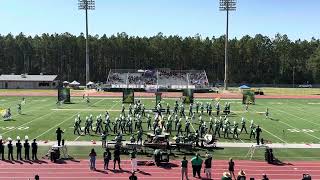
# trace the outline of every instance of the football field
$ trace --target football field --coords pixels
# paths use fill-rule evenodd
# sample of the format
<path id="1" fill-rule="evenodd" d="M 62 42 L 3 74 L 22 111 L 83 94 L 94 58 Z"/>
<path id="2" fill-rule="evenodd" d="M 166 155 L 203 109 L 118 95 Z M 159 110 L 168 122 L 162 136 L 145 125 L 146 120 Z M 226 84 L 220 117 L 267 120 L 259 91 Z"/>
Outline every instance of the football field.
<path id="1" fill-rule="evenodd" d="M 35 138 L 39 141 L 55 140 L 55 130 L 59 127 L 65 131 L 63 138 L 67 141 L 81 141 L 100 140 L 100 135 L 77 135 L 73 135 L 73 126 L 75 117 L 80 113 L 82 120 L 82 126 L 84 126 L 85 117 L 91 114 L 95 117 L 100 114 L 104 117 L 105 110 L 109 111 L 112 123 L 117 116 L 118 118 L 121 111 L 122 99 L 117 97 L 112 98 L 108 97 L 91 97 L 89 105 L 80 97 L 71 97 L 72 104 L 56 105 L 57 97 L 26 97 L 26 104 L 22 105 L 22 114 L 18 114 L 17 109 L 17 104 L 21 103 L 23 97 L 0 97 L 0 108 L 11 108 L 12 114 L 12 120 L 8 121 L 0 120 L 0 133 L 5 140 L 9 137 L 15 140 L 18 135 L 23 139 L 25 135 L 29 136 L 29 140 Z M 256 99 L 256 105 L 249 105 L 249 110 L 245 112 L 245 108 L 242 104 L 240 99 L 220 99 L 221 109 L 227 101 L 231 104 L 231 113 L 229 117 L 231 124 L 235 121 L 239 123 L 239 128 L 241 128 L 241 119 L 243 116 L 246 120 L 248 133 L 250 132 L 250 121 L 253 120 L 256 125 L 260 125 L 262 129 L 262 138 L 272 143 L 320 143 L 320 100 L 316 99 Z M 255 142 L 255 139 L 250 140 L 248 134 L 243 133 L 239 135 L 239 139 L 233 139 L 231 134 L 229 139 L 223 138 L 223 133 L 221 132 L 222 137 L 218 141 L 227 142 Z M 139 98 L 145 105 L 147 110 L 153 108 L 155 104 L 155 98 Z M 168 102 L 172 111 L 176 98 L 163 99 L 162 103 L 164 108 Z M 215 104 L 215 99 L 195 99 L 195 102 L 210 103 Z M 192 131 L 199 127 L 197 118 L 192 124 Z M 205 111 L 203 118 L 209 126 L 209 117 Z M 265 115 L 266 108 L 269 108 L 270 118 L 266 120 Z M 146 123 L 146 119 L 143 118 L 143 128 L 145 133 L 147 133 Z M 124 134 L 125 139 L 129 140 L 130 134 Z M 186 113 L 188 115 L 189 105 L 185 105 Z M 111 133 L 107 139 L 113 139 L 114 135 Z M 128 104 L 126 104 L 126 110 L 128 110 Z M 185 128 L 183 123 L 182 129 Z M 214 116 L 216 111 L 213 111 Z M 173 135 L 177 134 L 174 131 Z"/>

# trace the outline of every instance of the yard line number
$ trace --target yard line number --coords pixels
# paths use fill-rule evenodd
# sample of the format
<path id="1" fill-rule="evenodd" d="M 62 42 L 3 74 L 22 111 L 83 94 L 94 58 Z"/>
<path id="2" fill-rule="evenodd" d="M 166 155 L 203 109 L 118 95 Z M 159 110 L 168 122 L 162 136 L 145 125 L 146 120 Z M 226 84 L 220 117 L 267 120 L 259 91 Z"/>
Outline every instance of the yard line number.
<path id="1" fill-rule="evenodd" d="M 18 127 L 18 128 L 13 126 L 1 127 L 0 125 L 0 129 L 3 130 L 14 130 L 12 129 L 21 130 L 26 130 L 30 128 L 26 126 Z"/>
<path id="2" fill-rule="evenodd" d="M 309 129 L 299 129 L 293 128 L 295 129 L 287 129 L 289 132 L 294 133 L 300 133 L 301 132 L 306 133 L 310 133 L 315 132 L 315 130 Z"/>

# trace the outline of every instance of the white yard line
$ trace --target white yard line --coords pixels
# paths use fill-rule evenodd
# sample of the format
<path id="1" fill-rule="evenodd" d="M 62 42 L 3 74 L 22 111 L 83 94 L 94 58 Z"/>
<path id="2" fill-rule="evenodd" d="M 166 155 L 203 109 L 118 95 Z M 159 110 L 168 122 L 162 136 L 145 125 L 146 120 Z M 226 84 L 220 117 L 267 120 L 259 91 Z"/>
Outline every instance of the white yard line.
<path id="1" fill-rule="evenodd" d="M 309 121 L 305 119 L 291 114 L 292 113 L 287 113 L 287 112 L 276 109 L 273 109 L 279 111 L 279 112 L 283 112 L 289 115 L 299 118 L 303 120 L 305 120 L 309 122 Z M 300 129 L 298 128 L 293 126 L 285 122 L 281 121 L 278 121 L 281 123 L 286 125 L 291 128 L 296 129 Z M 316 140 L 320 140 L 320 138 L 317 137 L 307 132 L 302 132 L 312 137 L 318 139 Z M 283 119 L 287 119 L 287 120 L 289 119 L 285 118 Z M 274 108 L 269 108 L 272 109 Z"/>
<path id="2" fill-rule="evenodd" d="M 273 136 L 283 142 L 287 144 L 288 143 L 279 137 L 268 131 L 264 128 L 261 128 L 260 126 L 260 128 L 269 134 Z M 255 111 L 255 112 L 259 112 L 253 108 L 249 108 Z"/>
<path id="3" fill-rule="evenodd" d="M 55 125 L 51 128 L 42 133 L 36 137 L 32 139 L 37 139 L 47 133 L 53 129 L 57 127 L 63 123 L 77 115 L 78 114 L 75 114 L 70 117 L 59 123 Z"/>
<path id="4" fill-rule="evenodd" d="M 289 144 L 287 142 L 283 140 L 279 137 L 270 132 L 263 128 L 261 128 L 262 130 L 266 132 L 275 137 L 286 144 Z"/>
<path id="5" fill-rule="evenodd" d="M 290 124 L 280 121 L 279 122 L 288 126 L 294 129 L 299 129 L 295 127 L 290 125 Z M 320 138 L 317 137 L 313 135 L 308 133 L 309 132 L 302 132 L 317 139 L 320 140 Z"/>
<path id="6" fill-rule="evenodd" d="M 291 102 L 288 103 L 297 104 L 295 105 L 301 108 L 303 107 L 307 107 L 307 106 L 301 103 Z M 309 111 L 308 113 L 313 115 L 314 116 L 320 117 L 320 115 L 312 113 L 314 111 Z M 307 112 L 305 111 L 295 107 L 291 107 L 302 112 Z"/>
<path id="7" fill-rule="evenodd" d="M 12 118 L 17 116 L 21 116 L 26 113 L 28 112 L 32 112 L 36 110 L 43 109 L 45 107 L 47 107 L 53 105 L 49 103 L 43 106 L 38 107 L 40 108 L 33 108 L 28 111 L 23 111 L 23 107 L 22 110 L 22 114 L 18 114 L 18 113 L 14 115 L 11 116 Z M 33 104 L 34 101 L 32 101 L 32 102 L 27 104 L 29 110 L 29 107 L 33 107 L 28 105 Z M 23 105 L 24 108 L 26 105 Z"/>
<path id="8" fill-rule="evenodd" d="M 57 127 L 63 123 L 70 119 L 76 115 L 78 114 L 76 113 L 77 114 L 73 115 L 69 118 L 68 118 L 61 122 L 57 124 L 51 128 L 41 134 L 34 138 L 35 139 L 36 139 L 47 133 L 54 128 Z M 65 106 L 69 106 L 73 104 L 68 104 Z M 48 114 L 54 113 L 52 112 Z"/>
<path id="9" fill-rule="evenodd" d="M 17 128 L 13 129 L 7 131 L 2 133 L 2 135 L 15 130 L 16 129 L 24 126 L 38 120 L 44 117 L 52 114 L 53 112 L 46 114 L 37 118 L 32 120 L 33 121 L 30 121 L 18 126 Z"/>
<path id="10" fill-rule="evenodd" d="M 318 126 L 320 126 L 320 124 L 318 123 L 313 122 L 301 117 L 295 115 L 284 111 L 280 110 L 276 108 L 268 108 L 271 109 L 287 114 L 293 117 L 295 117 L 308 122 Z"/>

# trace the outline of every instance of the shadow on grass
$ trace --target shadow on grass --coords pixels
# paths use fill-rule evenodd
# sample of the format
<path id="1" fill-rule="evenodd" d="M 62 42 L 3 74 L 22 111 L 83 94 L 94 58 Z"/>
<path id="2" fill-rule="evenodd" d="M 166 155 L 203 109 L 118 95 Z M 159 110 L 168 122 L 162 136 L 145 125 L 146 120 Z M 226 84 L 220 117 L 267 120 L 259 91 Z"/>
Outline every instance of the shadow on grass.
<path id="1" fill-rule="evenodd" d="M 275 121 L 279 121 L 279 119 L 271 118 L 269 118 L 270 120 Z"/>

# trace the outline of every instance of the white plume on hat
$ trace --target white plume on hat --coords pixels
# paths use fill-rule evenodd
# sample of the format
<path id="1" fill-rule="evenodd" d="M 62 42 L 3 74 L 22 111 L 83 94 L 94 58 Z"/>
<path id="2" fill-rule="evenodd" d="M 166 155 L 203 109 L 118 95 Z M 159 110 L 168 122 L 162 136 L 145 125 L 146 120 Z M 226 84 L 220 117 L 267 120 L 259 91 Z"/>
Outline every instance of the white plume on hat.
<path id="1" fill-rule="evenodd" d="M 12 141 L 13 140 L 9 137 L 8 136 L 8 141 Z"/>
<path id="2" fill-rule="evenodd" d="M 28 136 L 26 134 L 25 139 L 26 140 L 28 140 Z"/>
<path id="3" fill-rule="evenodd" d="M 2 140 L 2 136 L 0 136 L 0 140 Z"/>
<path id="4" fill-rule="evenodd" d="M 20 140 L 20 136 L 17 136 L 17 140 Z"/>

